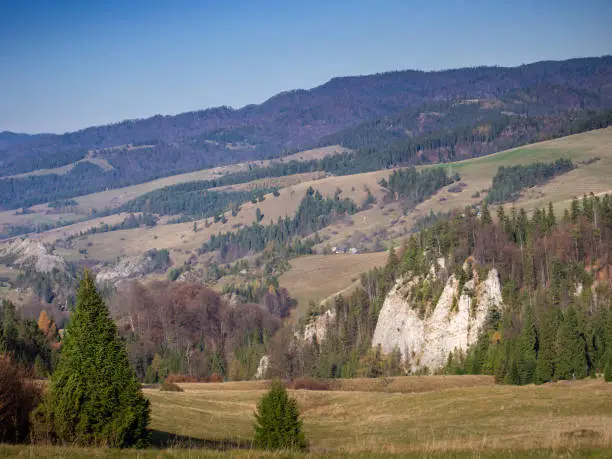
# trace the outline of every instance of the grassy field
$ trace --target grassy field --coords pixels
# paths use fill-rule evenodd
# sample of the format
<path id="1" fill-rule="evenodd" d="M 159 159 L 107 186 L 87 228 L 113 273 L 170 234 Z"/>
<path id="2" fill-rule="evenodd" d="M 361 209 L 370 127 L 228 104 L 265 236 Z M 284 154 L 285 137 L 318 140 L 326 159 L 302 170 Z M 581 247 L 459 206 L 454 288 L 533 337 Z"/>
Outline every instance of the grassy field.
<path id="1" fill-rule="evenodd" d="M 488 377 L 434 376 L 342 381 L 331 391 L 291 391 L 291 395 L 297 398 L 302 414 L 305 432 L 310 443 L 310 453 L 302 457 L 446 457 L 469 458 L 518 457 L 610 457 L 612 453 L 612 384 L 606 384 L 600 379 L 558 383 L 541 386 L 498 386 Z M 152 402 L 152 426 L 156 447 L 172 449 L 129 452 L 128 457 L 244 457 L 292 457 L 296 455 L 268 454 L 250 451 L 255 405 L 267 387 L 265 381 L 215 384 L 184 384 L 185 393 L 170 393 L 149 389 L 144 392 Z M 66 448 L 4 446 L 0 450 L 2 457 L 114 457 L 119 453 L 107 450 L 82 450 Z M 229 449 L 219 453 L 210 449 Z"/>
<path id="2" fill-rule="evenodd" d="M 427 214 L 431 208 L 434 212 L 446 211 L 476 202 L 486 196 L 485 190 L 489 188 L 493 177 L 500 166 L 526 165 L 537 161 L 550 162 L 562 157 L 568 157 L 578 166 L 575 170 L 557 177 L 546 184 L 526 191 L 514 205 L 523 207 L 530 210 L 536 207 L 543 207 L 552 201 L 559 210 L 568 205 L 572 198 L 583 194 L 612 192 L 612 184 L 609 179 L 612 175 L 612 127 L 604 129 L 587 132 L 557 139 L 533 144 L 478 158 L 448 164 L 449 171 L 453 173 L 458 172 L 467 187 L 460 193 L 452 193 L 447 190 L 440 191 L 435 197 L 420 205 L 417 211 Z M 588 165 L 580 163 L 596 157 L 601 159 Z M 476 199 L 471 196 L 479 191 L 482 196 Z"/>
<path id="3" fill-rule="evenodd" d="M 358 279 L 360 274 L 381 265 L 386 262 L 387 255 L 384 251 L 379 253 L 353 254 L 314 255 L 300 257 L 290 261 L 291 269 L 280 276 L 279 281 L 281 286 L 287 288 L 291 294 L 298 302 L 298 307 L 293 313 L 295 317 L 301 317 L 307 310 L 309 301 L 319 302 L 350 286 Z"/>

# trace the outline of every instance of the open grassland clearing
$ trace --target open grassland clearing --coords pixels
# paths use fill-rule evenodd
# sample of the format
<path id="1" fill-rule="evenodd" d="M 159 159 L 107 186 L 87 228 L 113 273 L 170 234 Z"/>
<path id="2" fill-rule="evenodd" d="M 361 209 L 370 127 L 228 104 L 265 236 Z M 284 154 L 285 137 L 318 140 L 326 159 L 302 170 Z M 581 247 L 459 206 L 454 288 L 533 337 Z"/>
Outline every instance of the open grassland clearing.
<path id="1" fill-rule="evenodd" d="M 360 274 L 382 265 L 386 262 L 387 254 L 383 252 L 376 253 L 317 255 L 304 256 L 290 260 L 291 269 L 280 276 L 279 281 L 280 285 L 288 289 L 291 294 L 298 302 L 298 307 L 293 313 L 293 317 L 300 317 L 306 313 L 308 305 L 311 300 L 318 304 L 321 301 L 354 284 L 358 279 Z"/>
<path id="2" fill-rule="evenodd" d="M 185 251 L 195 250 L 210 239 L 212 235 L 221 232 L 235 231 L 243 226 L 251 225 L 255 221 L 257 208 L 261 210 L 263 216 L 262 225 L 271 221 L 276 222 L 278 218 L 294 215 L 306 193 L 307 189 L 311 186 L 326 196 L 333 196 L 338 188 L 342 190 L 341 197 L 351 199 L 361 205 L 367 197 L 367 188 L 377 199 L 381 199 L 385 191 L 377 184 L 380 179 L 389 175 L 389 171 L 378 171 L 371 173 L 339 177 L 329 177 L 317 180 L 302 182 L 280 190 L 277 198 L 271 193 L 266 195 L 264 201 L 255 203 L 250 202 L 244 203 L 235 217 L 229 211 L 225 213 L 226 223 L 209 221 L 209 227 L 205 226 L 205 220 L 196 222 L 197 232 L 193 231 L 194 222 L 158 226 L 151 228 L 139 228 L 89 235 L 77 241 L 74 248 L 60 253 L 70 259 L 79 259 L 78 250 L 87 248 L 90 258 L 102 260 L 113 260 L 122 255 L 137 255 L 154 248 L 164 248 Z"/>
<path id="3" fill-rule="evenodd" d="M 93 156 L 92 152 L 89 152 L 85 158 L 70 164 L 54 168 L 44 169 L 39 169 L 34 171 L 8 176 L 0 176 L 0 180 L 14 178 L 14 179 L 23 178 L 31 176 L 50 175 L 48 174 L 64 175 L 71 171 L 77 164 L 84 162 L 88 162 L 97 166 L 106 171 L 112 170 L 113 166 L 105 159 Z"/>
<path id="4" fill-rule="evenodd" d="M 579 431 L 588 431 L 587 446 L 612 447 L 612 386 L 600 380 L 594 380 L 525 387 L 492 385 L 490 378 L 471 379 L 466 383 L 459 377 L 438 377 L 450 379 L 443 389 L 431 380 L 423 380 L 421 387 L 431 383 L 430 391 L 406 393 L 348 391 L 290 391 L 298 400 L 312 451 L 362 452 L 369 451 L 403 452 L 496 449 L 520 449 L 550 448 L 575 441 Z M 253 414 L 258 399 L 263 393 L 262 389 L 221 390 L 213 386 L 200 385 L 192 390 L 186 384 L 184 393 L 166 393 L 150 390 L 145 392 L 152 401 L 153 428 L 159 431 L 208 440 L 248 443 L 252 435 Z"/>
<path id="5" fill-rule="evenodd" d="M 146 388 L 145 393 L 152 403 L 152 424 L 154 444 L 163 450 L 153 448 L 143 451 L 121 451 L 128 457 L 326 457 L 375 457 L 484 458 L 525 457 L 538 458 L 609 457 L 612 452 L 612 386 L 599 379 L 534 386 L 495 386 L 491 377 L 432 376 L 361 380 L 333 381 L 331 391 L 289 391 L 298 401 L 310 447 L 310 453 L 269 453 L 250 450 L 256 404 L 269 385 L 265 381 L 253 381 L 211 384 L 181 384 L 185 392 L 163 392 Z M 38 446 L 2 446 L 0 452 L 5 457 L 118 457 L 119 451 Z"/>
<path id="6" fill-rule="evenodd" d="M 212 191 L 220 191 L 224 192 L 237 191 L 248 191 L 265 188 L 283 188 L 299 184 L 301 182 L 318 180 L 325 177 L 326 173 L 322 171 L 316 171 L 279 177 L 258 179 L 253 181 L 240 184 L 217 187 L 209 189 Z"/>
<path id="7" fill-rule="evenodd" d="M 421 451 L 397 453 L 385 453 L 370 451 L 365 453 L 349 452 L 335 453 L 331 452 L 303 453 L 281 451 L 277 452 L 271 452 L 246 449 L 222 449 L 232 445 L 221 445 L 218 450 L 206 449 L 207 444 L 199 444 L 184 446 L 179 438 L 176 445 L 160 449 L 152 448 L 145 450 L 120 450 L 68 447 L 42 446 L 22 446 L 0 445 L 0 457 L 7 458 L 25 458 L 66 459 L 97 458 L 178 459 L 197 459 L 220 458 L 238 459 L 273 458 L 279 459 L 300 458 L 329 458 L 348 457 L 354 459 L 389 458 L 406 459 L 513 459 L 517 458 L 530 459 L 548 459 L 601 458 L 610 457 L 612 449 L 602 448 L 578 448 L 538 449 L 517 451 L 507 450 L 499 450 L 489 451 L 483 450 L 443 451 Z"/>
<path id="8" fill-rule="evenodd" d="M 523 207 L 527 210 L 546 206 L 549 202 L 558 203 L 560 208 L 567 206 L 573 197 L 591 193 L 612 192 L 612 184 L 609 179 L 612 175 L 612 127 L 597 130 L 533 144 L 477 158 L 446 164 L 450 173 L 458 173 L 461 177 L 461 181 L 467 185 L 460 193 L 453 193 L 447 188 L 417 207 L 417 213 L 426 214 L 431 210 L 435 212 L 444 212 L 477 202 L 485 197 L 495 174 L 500 166 L 528 165 L 535 162 L 551 162 L 562 157 L 570 158 L 578 167 L 574 170 L 555 178 L 546 184 L 525 191 L 522 196 L 514 205 Z M 600 159 L 589 164 L 583 164 L 594 158 Z M 480 197 L 473 197 L 475 193 L 480 193 Z"/>
<path id="9" fill-rule="evenodd" d="M 120 213 L 101 217 L 95 218 L 54 229 L 38 234 L 33 234 L 28 237 L 34 239 L 38 239 L 46 243 L 52 243 L 58 240 L 77 235 L 104 224 L 113 225 L 120 223 L 131 214 L 125 213 Z"/>

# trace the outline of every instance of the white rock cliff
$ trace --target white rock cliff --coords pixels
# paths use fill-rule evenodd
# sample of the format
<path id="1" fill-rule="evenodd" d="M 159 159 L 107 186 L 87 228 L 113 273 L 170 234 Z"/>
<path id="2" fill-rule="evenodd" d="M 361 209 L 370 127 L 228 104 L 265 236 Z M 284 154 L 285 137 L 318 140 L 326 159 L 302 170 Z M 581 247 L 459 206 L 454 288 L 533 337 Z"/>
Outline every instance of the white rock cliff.
<path id="1" fill-rule="evenodd" d="M 501 287 L 497 270 L 491 268 L 485 280 L 478 283 L 473 279 L 465 283 L 462 292 L 458 292 L 458 282 L 454 275 L 449 278 L 439 299 L 433 310 L 423 318 L 419 317 L 418 307 L 406 299 L 406 290 L 414 283 L 405 279 L 399 279 L 395 286 L 387 296 L 379 316 L 372 342 L 373 346 L 381 345 L 383 352 L 390 353 L 397 347 L 400 351 L 405 362 L 413 371 L 425 367 L 435 371 L 444 365 L 449 353 L 456 349 L 464 351 L 476 340 L 490 309 L 502 305 Z M 454 308 L 454 298 L 458 298 Z"/>

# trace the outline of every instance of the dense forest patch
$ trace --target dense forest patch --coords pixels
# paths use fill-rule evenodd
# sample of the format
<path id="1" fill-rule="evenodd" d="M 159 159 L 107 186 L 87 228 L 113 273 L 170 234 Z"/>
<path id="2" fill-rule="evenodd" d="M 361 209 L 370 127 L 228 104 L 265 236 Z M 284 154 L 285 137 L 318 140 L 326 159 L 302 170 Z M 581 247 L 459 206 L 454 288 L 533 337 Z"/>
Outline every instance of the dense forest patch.
<path id="1" fill-rule="evenodd" d="M 555 177 L 573 170 L 575 167 L 571 160 L 566 158 L 562 158 L 550 163 L 537 162 L 529 165 L 521 165 L 506 167 L 501 165 L 493 179 L 491 189 L 486 198 L 487 203 L 498 203 L 516 200 L 520 197 L 520 191 L 524 189 L 544 184 L 551 180 Z"/>

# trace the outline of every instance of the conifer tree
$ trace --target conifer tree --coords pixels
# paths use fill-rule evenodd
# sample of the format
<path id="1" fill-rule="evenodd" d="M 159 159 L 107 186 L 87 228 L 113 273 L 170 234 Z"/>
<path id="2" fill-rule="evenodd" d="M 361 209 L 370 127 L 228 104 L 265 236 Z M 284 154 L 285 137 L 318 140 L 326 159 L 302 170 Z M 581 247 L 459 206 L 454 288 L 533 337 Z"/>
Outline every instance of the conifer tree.
<path id="1" fill-rule="evenodd" d="M 289 397 L 283 385 L 276 380 L 267 394 L 262 397 L 258 404 L 258 409 L 255 415 L 256 423 L 255 428 L 254 445 L 259 448 L 268 449 L 305 449 L 307 445 L 302 428 L 302 422 L 299 418 L 299 411 L 296 400 Z"/>
<path id="2" fill-rule="evenodd" d="M 608 311 L 604 320 L 605 345 L 604 368 L 604 379 L 608 382 L 612 382 L 612 311 Z"/>
<path id="3" fill-rule="evenodd" d="M 612 382 L 612 349 L 608 349 L 606 353 L 605 361 L 604 374 L 604 378 L 606 382 Z"/>
<path id="4" fill-rule="evenodd" d="M 548 229 L 549 231 L 553 229 L 556 225 L 556 219 L 552 202 L 549 202 L 547 220 L 548 225 Z"/>
<path id="5" fill-rule="evenodd" d="M 537 335 L 531 306 L 527 303 L 524 309 L 523 327 L 521 332 L 520 339 L 519 374 L 520 384 L 528 384 L 533 383 L 536 364 L 536 357 Z"/>
<path id="6" fill-rule="evenodd" d="M 146 447 L 149 442 L 148 426 L 150 413 L 149 402 L 143 395 L 137 378 L 129 363 L 125 346 L 119 339 L 116 327 L 101 296 L 97 291 L 90 275 L 86 272 L 78 291 L 75 311 L 66 330 L 60 359 L 56 370 L 51 376 L 49 389 L 43 410 L 46 420 L 57 439 L 61 442 L 89 445 L 106 445 L 114 447 Z"/>
<path id="7" fill-rule="evenodd" d="M 535 371 L 534 380 L 535 384 L 540 384 L 551 381 L 553 379 L 556 354 L 555 346 L 558 321 L 555 313 L 550 313 L 540 319 L 539 323 L 538 338 L 538 342 L 539 346 Z"/>
<path id="8" fill-rule="evenodd" d="M 583 378 L 587 376 L 587 360 L 585 354 L 585 344 L 580 335 L 576 311 L 572 305 L 567 310 L 560 325 L 557 340 L 557 355 L 555 373 L 556 379 L 564 379 Z"/>

